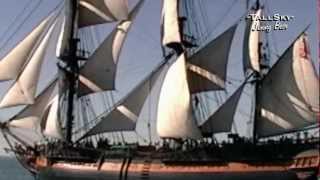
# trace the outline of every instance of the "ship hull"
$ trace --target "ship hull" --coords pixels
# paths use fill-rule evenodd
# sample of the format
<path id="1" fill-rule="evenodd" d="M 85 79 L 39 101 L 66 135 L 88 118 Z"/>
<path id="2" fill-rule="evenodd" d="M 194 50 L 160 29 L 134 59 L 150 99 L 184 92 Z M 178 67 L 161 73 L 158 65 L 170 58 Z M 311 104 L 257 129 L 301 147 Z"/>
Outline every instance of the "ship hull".
<path id="1" fill-rule="evenodd" d="M 147 176 L 144 176 L 139 173 L 135 172 L 129 172 L 127 177 L 121 177 L 119 172 L 92 171 L 89 171 L 58 169 L 51 169 L 41 170 L 37 177 L 41 180 L 51 180 L 55 179 L 64 180 L 107 180 L 150 180 L 171 180 L 175 179 L 192 180 L 210 180 L 214 179 L 225 180 L 237 180 L 241 179 L 248 180 L 257 180 L 255 179 L 264 180 L 276 179 L 279 180 L 293 180 L 298 179 L 297 175 L 293 172 L 274 171 L 256 172 L 234 172 L 198 173 L 193 172 L 189 173 L 171 173 L 173 172 L 165 173 L 151 173 Z"/>
<path id="2" fill-rule="evenodd" d="M 111 149 L 104 151 L 100 151 L 93 149 L 85 149 L 70 147 L 47 153 L 36 153 L 29 155 L 18 154 L 23 165 L 33 173 L 41 180 L 54 179 L 66 179 L 70 180 L 75 179 L 104 179 L 107 177 L 108 180 L 116 179 L 120 180 L 135 179 L 150 179 L 154 180 L 179 179 L 187 180 L 200 179 L 204 180 L 209 179 L 283 179 L 299 179 L 304 180 L 311 179 L 315 179 L 319 170 L 320 156 L 318 149 L 309 149 L 302 151 L 294 156 L 269 156 L 275 158 L 267 158 L 263 155 L 247 157 L 239 156 L 226 156 L 218 158 L 218 156 L 210 155 L 216 153 L 203 153 L 206 151 L 180 151 L 156 150 L 151 146 L 128 149 Z"/>
<path id="3" fill-rule="evenodd" d="M 143 179 L 148 180 L 170 180 L 174 179 L 193 180 L 201 179 L 202 180 L 217 179 L 224 180 L 239 179 L 254 180 L 258 179 L 262 180 L 267 179 L 281 179 L 285 180 L 300 179 L 309 179 L 316 175 L 316 168 L 303 169 L 303 168 L 293 170 L 288 163 L 277 164 L 273 163 L 259 164 L 252 164 L 235 162 L 231 162 L 218 165 L 209 164 L 203 165 L 191 165 L 190 163 L 180 164 L 173 163 L 171 164 L 167 164 L 160 161 L 154 161 L 144 160 L 146 161 L 136 160 L 124 159 L 122 160 L 111 160 L 101 163 L 79 163 L 57 162 L 47 166 L 38 167 L 39 171 L 37 175 L 41 180 L 57 179 L 64 180 L 62 179 L 71 180 L 75 179 L 92 180 L 104 179 L 113 180 L 139 180 Z"/>

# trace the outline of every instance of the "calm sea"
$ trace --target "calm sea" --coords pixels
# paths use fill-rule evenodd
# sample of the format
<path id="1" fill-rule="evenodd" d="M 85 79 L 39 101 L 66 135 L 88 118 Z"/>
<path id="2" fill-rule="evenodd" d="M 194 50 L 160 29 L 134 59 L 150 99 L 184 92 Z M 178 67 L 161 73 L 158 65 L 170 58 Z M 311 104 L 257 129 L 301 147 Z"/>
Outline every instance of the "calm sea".
<path id="1" fill-rule="evenodd" d="M 0 157 L 0 180 L 34 180 L 34 179 L 27 171 L 22 168 L 14 158 L 6 157 Z"/>
<path id="2" fill-rule="evenodd" d="M 34 180 L 34 178 L 25 170 L 20 166 L 14 158 L 4 157 L 0 157 L 0 180 Z M 262 180 L 293 180 L 297 179 L 291 174 L 286 173 L 284 174 L 264 174 L 266 175 L 258 174 L 252 174 L 248 176 L 236 175 L 237 174 L 231 175 L 220 175 L 208 176 L 203 179 L 213 180 L 217 179 L 218 180 L 257 180 L 255 179 Z M 116 175 L 112 176 L 100 175 L 97 177 L 92 178 L 87 174 L 82 174 L 79 172 L 74 172 L 68 175 L 63 172 L 46 173 L 42 174 L 39 180 L 114 180 L 118 180 L 119 177 Z M 153 178 L 148 178 L 151 180 L 172 180 L 172 177 L 167 177 L 154 175 Z M 200 178 L 183 175 L 177 175 L 177 178 L 173 178 L 174 180 L 183 178 L 184 180 L 191 179 L 197 180 Z M 133 177 L 127 179 L 129 180 L 137 180 L 142 178 L 137 174 Z"/>

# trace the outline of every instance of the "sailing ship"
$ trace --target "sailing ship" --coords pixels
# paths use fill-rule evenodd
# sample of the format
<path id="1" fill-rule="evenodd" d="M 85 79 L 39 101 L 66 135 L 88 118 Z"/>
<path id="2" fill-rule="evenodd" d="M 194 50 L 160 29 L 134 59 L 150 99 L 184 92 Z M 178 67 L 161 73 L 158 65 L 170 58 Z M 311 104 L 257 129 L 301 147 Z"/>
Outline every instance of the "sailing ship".
<path id="1" fill-rule="evenodd" d="M 292 172 L 301 179 L 315 177 L 320 165 L 319 139 L 319 79 L 311 58 L 306 27 L 293 39 L 274 64 L 270 63 L 269 40 L 265 32 L 252 30 L 265 22 L 247 16 L 263 17 L 267 5 L 260 2 L 247 3 L 247 9 L 243 16 L 237 18 L 235 23 L 225 28 L 223 32 L 215 34 L 206 33 L 203 28 L 208 17 L 204 12 L 196 12 L 203 3 L 217 3 L 213 1 L 173 0 L 163 0 L 159 27 L 161 40 L 160 50 L 164 59 L 125 95 L 117 101 L 113 100 L 110 108 L 105 108 L 103 113 L 92 118 L 93 109 L 101 106 L 94 103 L 92 93 L 105 101 L 114 98 L 113 93 L 118 88 L 116 83 L 119 60 L 128 37 L 136 35 L 130 31 L 140 12 L 145 8 L 145 0 L 129 3 L 125 0 L 64 0 L 23 39 L 0 60 L 0 81 L 14 80 L 13 84 L 1 100 L 0 107 L 5 108 L 24 105 L 21 111 L 6 121 L 1 123 L 1 131 L 10 146 L 9 151 L 14 153 L 21 164 L 33 174 L 37 175 L 46 172 L 74 172 L 94 177 L 107 174 L 110 179 L 211 179 L 214 174 L 238 174 L 247 175 L 261 173 L 266 177 L 272 178 L 272 174 Z M 245 93 L 253 99 L 251 120 L 252 132 L 250 137 L 242 137 L 235 132 L 235 119 L 241 97 Z M 57 75 L 39 94 L 37 91 L 40 71 L 51 41 L 56 45 Z M 228 64 L 231 47 L 236 41 L 241 42 L 240 48 L 244 57 L 237 58 L 241 65 L 237 71 L 243 71 L 244 80 L 236 85 L 228 80 Z M 146 130 L 150 137 L 137 137 L 145 140 L 145 143 L 131 143 L 124 136 L 124 132 L 135 132 L 143 110 L 147 105 L 157 111 L 153 114 L 150 109 Z M 102 42 L 95 48 L 88 47 L 89 42 L 88 35 L 94 37 L 94 27 L 102 24 L 116 24 L 114 28 Z M 213 103 L 208 103 L 209 94 L 214 94 L 220 102 L 216 104 L 217 108 L 212 112 Z M 221 103 L 221 96 L 231 85 L 237 88 Z M 228 133 L 228 141 L 221 142 L 215 134 Z M 244 30 L 239 37 L 235 37 L 242 24 Z M 249 93 L 244 91 L 248 87 L 254 90 Z M 308 132 L 315 132 L 315 136 L 308 136 Z M 305 132 L 304 137 L 300 137 L 301 132 Z M 152 134 L 156 134 L 158 139 L 154 138 Z"/>

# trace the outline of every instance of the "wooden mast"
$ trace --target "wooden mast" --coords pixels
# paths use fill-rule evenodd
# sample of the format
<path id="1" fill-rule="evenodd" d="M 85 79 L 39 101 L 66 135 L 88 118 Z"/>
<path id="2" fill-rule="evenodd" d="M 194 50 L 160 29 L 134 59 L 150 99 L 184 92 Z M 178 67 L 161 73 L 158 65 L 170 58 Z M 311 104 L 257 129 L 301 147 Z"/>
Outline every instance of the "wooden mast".
<path id="1" fill-rule="evenodd" d="M 259 72 L 255 70 L 253 76 L 254 74 L 255 90 L 255 109 L 253 123 L 253 144 L 257 144 L 258 140 L 257 131 L 256 132 L 257 126 L 257 119 L 260 115 L 258 97 L 259 88 L 261 87 L 261 77 Z M 258 50 L 259 64 L 260 68 L 258 69 L 261 69 L 261 62 L 260 64 L 262 57 L 262 43 L 263 42 L 259 41 L 259 52 Z M 256 11 L 259 10 L 260 6 L 260 4 L 259 0 L 257 0 L 256 3 Z"/>
<path id="2" fill-rule="evenodd" d="M 67 110 L 66 131 L 66 140 L 68 143 L 72 143 L 72 134 L 74 115 L 73 117 L 74 103 L 74 99 L 76 91 L 76 82 L 78 77 L 78 73 L 79 69 L 77 55 L 77 46 L 78 40 L 75 35 L 76 33 L 75 34 L 76 27 L 75 29 L 76 24 L 77 8 L 78 4 L 77 0 L 70 0 L 71 8 L 70 6 L 71 14 L 71 29 L 70 33 L 69 46 L 70 48 L 67 57 L 67 66 L 68 70 L 66 76 L 67 74 L 68 86 L 68 100 L 67 98 L 68 103 Z"/>

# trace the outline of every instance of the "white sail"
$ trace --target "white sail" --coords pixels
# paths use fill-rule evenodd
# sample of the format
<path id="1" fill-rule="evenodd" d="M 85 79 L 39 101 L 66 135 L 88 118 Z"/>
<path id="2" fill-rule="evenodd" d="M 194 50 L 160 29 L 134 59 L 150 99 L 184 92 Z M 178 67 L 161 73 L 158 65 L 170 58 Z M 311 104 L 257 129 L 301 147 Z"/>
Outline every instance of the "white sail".
<path id="1" fill-rule="evenodd" d="M 80 90 L 79 95 L 85 95 L 91 93 L 108 90 L 113 90 L 115 87 L 115 76 L 117 64 L 121 50 L 129 30 L 139 10 L 143 4 L 145 0 L 141 0 L 132 11 L 129 15 L 129 19 L 121 22 L 118 25 L 104 41 L 100 46 L 93 54 L 85 65 L 80 71 Z"/>
<path id="2" fill-rule="evenodd" d="M 313 65 L 311 58 L 309 45 L 307 37 L 304 33 L 299 38 L 295 43 L 293 48 L 293 63 L 292 65 L 294 78 L 297 86 L 304 100 L 307 104 L 312 110 L 314 112 L 319 113 L 319 79 L 316 74 L 315 68 Z"/>
<path id="3" fill-rule="evenodd" d="M 9 90 L 2 100 L 0 104 L 0 108 L 10 107 L 19 105 L 32 104 L 34 103 L 34 98 L 36 94 L 37 86 L 41 68 L 47 48 L 48 43 L 56 23 L 54 23 L 50 28 L 47 33 L 45 37 L 44 37 L 39 45 L 32 55 L 28 63 L 23 70 L 12 87 Z"/>
<path id="4" fill-rule="evenodd" d="M 0 103 L 0 108 L 5 108 L 19 105 L 32 104 L 34 103 L 33 99 L 28 99 L 28 96 L 25 96 L 21 86 L 20 83 L 15 83 L 9 90 L 5 95 Z"/>
<path id="5" fill-rule="evenodd" d="M 123 131 L 131 131 L 135 130 L 137 120 L 145 102 L 156 81 L 158 81 L 160 76 L 166 71 L 166 69 L 163 63 L 153 72 L 132 91 L 107 115 L 100 118 L 100 122 L 96 125 L 89 131 L 88 131 L 84 137 L 92 136 L 93 135 L 106 132 Z"/>
<path id="6" fill-rule="evenodd" d="M 201 134 L 192 115 L 191 99 L 187 79 L 186 70 L 185 55 L 181 54 L 176 61 L 172 63 L 166 75 L 163 83 L 161 88 L 158 105 L 157 118 L 157 131 L 159 136 L 163 138 L 190 138 L 197 139 L 201 137 Z"/>
<path id="7" fill-rule="evenodd" d="M 9 124 L 9 126 L 14 128 L 31 129 L 36 129 L 38 130 L 39 128 L 38 123 L 39 119 L 35 117 L 27 117 L 29 118 L 25 118 L 17 120 L 12 120 Z"/>
<path id="8" fill-rule="evenodd" d="M 181 41 L 180 31 L 179 29 L 178 8 L 178 0 L 163 0 L 162 19 L 162 45 L 165 46 L 166 46 L 173 43 L 180 43 Z"/>
<path id="9" fill-rule="evenodd" d="M 4 58 L 0 60 L 0 81 L 11 80 L 16 78 L 22 70 L 24 66 L 28 61 L 33 51 L 37 45 L 41 37 L 46 30 L 48 24 L 52 18 L 52 16 L 49 16 L 42 21 L 30 34 L 15 46 L 15 48 L 10 51 Z"/>
<path id="10" fill-rule="evenodd" d="M 42 117 L 46 119 L 43 119 L 44 122 L 45 120 L 45 129 L 43 130 L 43 134 L 48 137 L 54 137 L 52 138 L 62 139 L 63 137 L 59 119 L 59 97 L 57 94 L 53 99 L 49 106 L 48 113 L 46 117 Z"/>
<path id="11" fill-rule="evenodd" d="M 56 56 L 59 58 L 63 58 L 68 53 L 69 49 L 69 43 L 71 31 L 72 23 L 72 18 L 71 5 L 71 1 L 67 1 L 67 0 L 63 3 L 65 4 L 64 9 L 64 13 L 63 13 L 58 17 L 59 19 L 59 24 L 61 29 L 60 32 L 57 42 L 56 52 Z"/>
<path id="12" fill-rule="evenodd" d="M 234 25 L 228 29 L 222 34 L 202 48 L 199 51 L 188 58 L 188 78 L 191 93 L 194 93 L 211 90 L 220 90 L 225 88 L 225 84 L 227 68 L 228 58 L 231 45 L 232 41 L 237 25 Z M 197 83 L 204 82 L 202 86 Z M 207 81 L 203 81 L 204 78 Z"/>
<path id="13" fill-rule="evenodd" d="M 217 111 L 212 114 L 205 123 L 204 123 L 200 126 L 202 134 L 205 136 L 213 136 L 211 135 L 215 133 L 226 132 L 231 132 L 232 126 L 234 120 L 234 116 L 236 112 L 238 104 L 239 101 L 244 87 L 245 87 L 245 83 L 243 83 L 226 101 L 223 105 L 219 107 Z"/>
<path id="14" fill-rule="evenodd" d="M 261 21 L 259 20 L 252 20 L 251 22 L 251 19 L 247 21 L 247 27 L 246 27 L 244 39 L 243 44 L 243 59 L 245 71 L 250 68 L 251 69 L 258 72 L 260 71 L 259 48 L 260 35 L 261 35 L 260 31 L 254 30 L 254 31 L 252 30 L 257 28 L 255 27 L 260 27 L 261 25 Z M 255 16 L 257 17 L 261 17 L 262 13 L 262 9 L 260 9 L 256 12 Z"/>
<path id="15" fill-rule="evenodd" d="M 319 80 L 316 75 L 312 64 L 304 35 L 302 35 L 285 53 L 270 71 L 263 81 L 261 86 L 258 90 L 258 97 L 257 101 L 259 109 L 259 115 L 256 120 L 256 129 L 257 135 L 261 137 L 265 136 L 274 135 L 301 129 L 312 124 L 317 123 L 317 114 L 319 114 Z"/>
<path id="16" fill-rule="evenodd" d="M 121 20 L 123 20 L 127 19 L 128 15 L 128 4 L 127 0 L 80 0 L 79 3 L 79 27 L 83 27 L 93 25 L 99 24 Z"/>
<path id="17" fill-rule="evenodd" d="M 26 106 L 25 108 L 12 118 L 10 119 L 9 124 L 10 127 L 13 127 L 25 129 L 33 129 L 38 131 L 39 133 L 41 130 L 41 121 L 46 109 L 47 109 L 53 96 L 55 88 L 56 88 L 57 80 L 56 80 L 50 84 L 36 99 L 34 104 Z"/>

